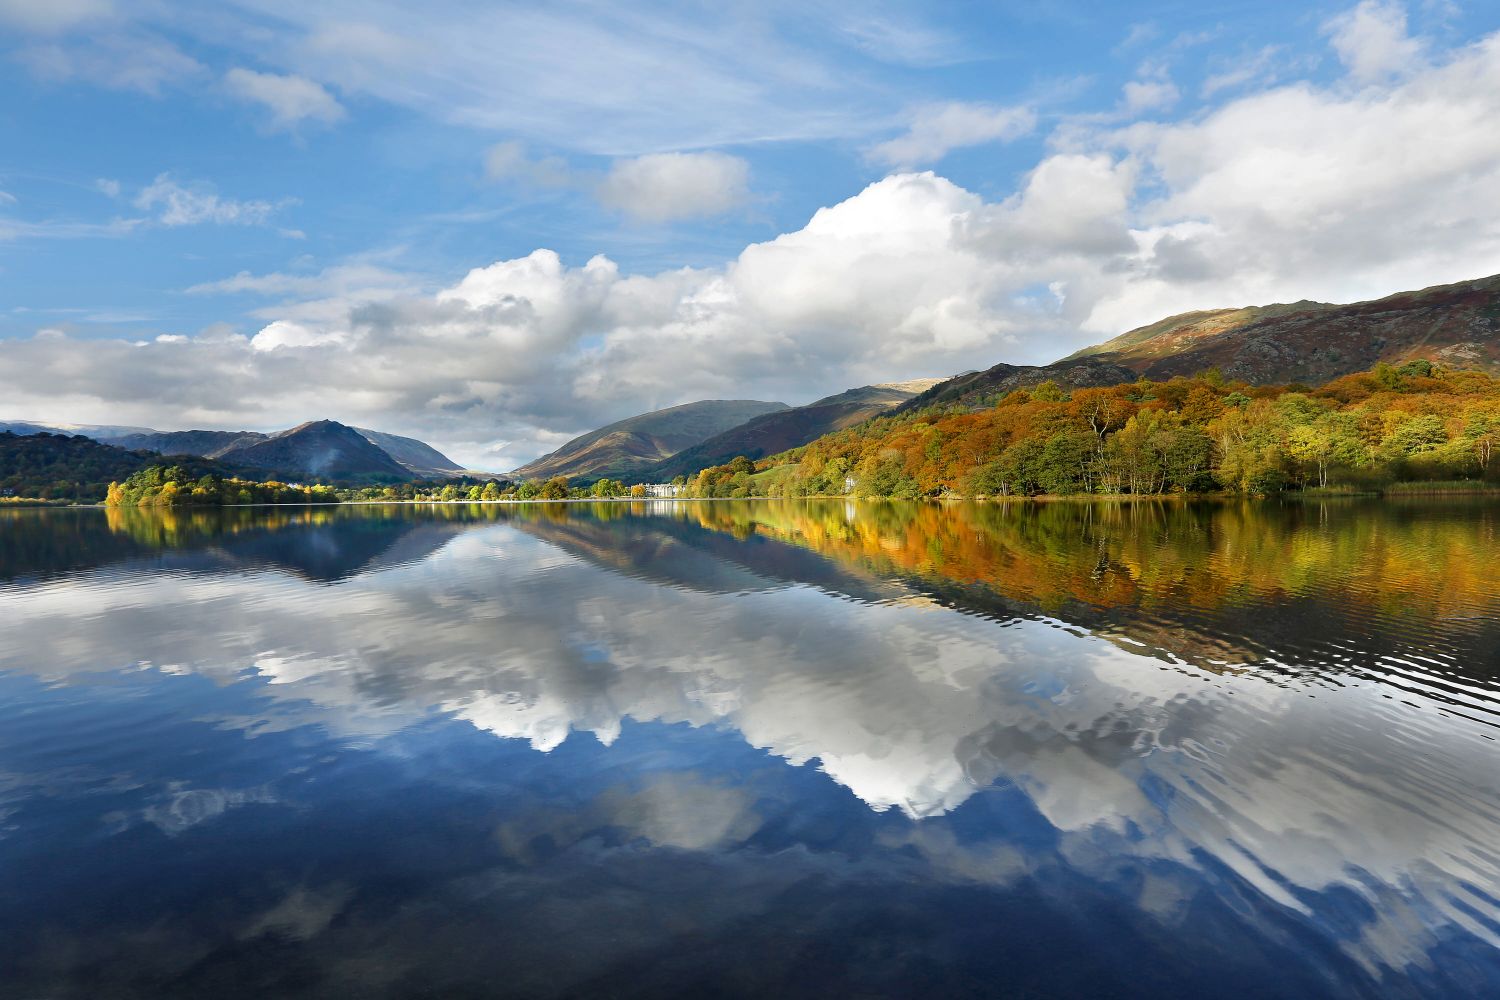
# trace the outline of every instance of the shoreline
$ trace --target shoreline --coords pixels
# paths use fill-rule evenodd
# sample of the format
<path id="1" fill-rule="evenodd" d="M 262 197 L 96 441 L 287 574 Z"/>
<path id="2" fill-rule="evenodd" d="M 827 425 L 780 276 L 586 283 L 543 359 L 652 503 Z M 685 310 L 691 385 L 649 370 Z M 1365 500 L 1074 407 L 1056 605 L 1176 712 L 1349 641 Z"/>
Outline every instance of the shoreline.
<path id="1" fill-rule="evenodd" d="M 792 497 L 706 497 L 584 498 L 460 500 L 425 500 L 405 499 L 329 502 L 154 506 L 150 505 L 111 505 L 101 502 L 76 502 L 48 500 L 0 502 L 0 510 L 15 509 L 215 510 L 261 508 L 327 508 L 380 506 L 508 506 L 556 504 L 599 504 L 684 503 L 724 501 L 798 502 L 811 501 L 874 502 L 1020 504 L 1084 503 L 1276 501 L 1383 500 L 1461 498 L 1500 498 L 1500 486 L 1469 489 L 1455 489 L 1336 492 L 1288 491 L 1276 494 L 1201 493 L 1135 494 L 1066 494 L 949 496 L 916 498 L 901 498 L 839 494 Z"/>

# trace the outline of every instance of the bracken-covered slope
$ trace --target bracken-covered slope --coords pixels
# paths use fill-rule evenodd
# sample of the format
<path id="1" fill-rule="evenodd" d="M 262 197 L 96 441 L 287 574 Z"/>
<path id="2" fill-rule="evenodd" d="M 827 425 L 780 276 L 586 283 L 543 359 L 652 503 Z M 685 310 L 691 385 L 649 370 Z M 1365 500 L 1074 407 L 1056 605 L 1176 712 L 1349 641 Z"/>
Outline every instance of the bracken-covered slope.
<path id="1" fill-rule="evenodd" d="M 997 365 L 985 371 L 965 373 L 940 383 L 900 407 L 901 412 L 936 406 L 986 406 L 1013 390 L 1051 380 L 1066 388 L 1108 386 L 1145 378 L 1162 379 L 1218 368 L 1226 378 L 1257 384 L 1318 384 L 1386 362 L 1424 358 L 1445 366 L 1484 370 L 1500 375 L 1500 275 L 1483 279 L 1400 293 L 1377 300 L 1344 305 L 1308 301 L 1183 313 L 1131 331 L 1046 366 Z"/>
<path id="2" fill-rule="evenodd" d="M 268 438 L 231 449 L 216 456 L 222 461 L 288 478 L 313 477 L 322 480 L 384 482 L 408 481 L 416 477 L 413 473 L 353 428 L 334 421 L 323 420 L 306 423 Z"/>
<path id="3" fill-rule="evenodd" d="M 931 386 L 936 380 L 921 379 L 898 383 L 890 383 L 856 388 L 801 406 L 759 416 L 702 442 L 637 473 L 637 480 L 663 482 L 679 475 L 691 475 L 703 468 L 723 463 L 737 456 L 755 459 L 797 447 L 824 435 L 892 410 Z"/>
<path id="4" fill-rule="evenodd" d="M 706 400 L 676 406 L 631 417 L 577 437 L 551 453 L 516 470 L 518 478 L 541 479 L 562 476 L 577 478 L 635 478 L 642 469 L 760 415 L 789 409 L 786 403 L 751 400 Z"/>
<path id="5" fill-rule="evenodd" d="M 1305 301 L 1278 305 L 1187 313 L 1135 330 L 1074 355 L 1069 361 L 1092 361 L 1120 365 L 1149 378 L 1160 379 L 1218 368 L 1229 378 L 1257 384 L 1319 383 L 1384 362 L 1424 358 L 1440 365 L 1500 373 L 1500 275 L 1395 294 L 1377 300 L 1341 305 Z"/>

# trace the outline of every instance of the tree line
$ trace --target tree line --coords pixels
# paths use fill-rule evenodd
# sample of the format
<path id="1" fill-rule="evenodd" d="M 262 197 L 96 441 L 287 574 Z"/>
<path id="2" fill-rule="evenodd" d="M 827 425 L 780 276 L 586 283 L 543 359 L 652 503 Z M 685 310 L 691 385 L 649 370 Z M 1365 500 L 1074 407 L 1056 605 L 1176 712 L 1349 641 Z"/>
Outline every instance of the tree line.
<path id="1" fill-rule="evenodd" d="M 712 497 L 842 495 L 912 498 L 944 496 L 1141 495 L 1223 492 L 1264 495 L 1290 490 L 1377 492 L 1399 483 L 1455 482 L 1478 486 L 1500 480 L 1500 463 L 1493 457 L 1500 439 L 1500 381 L 1483 372 L 1449 369 L 1418 359 L 1399 366 L 1383 365 L 1318 386 L 1251 386 L 1210 371 L 1196 377 L 1071 390 L 1052 382 L 1016 390 L 979 411 L 931 409 L 868 421 L 755 464 L 744 458 L 703 470 L 688 483 L 687 495 Z"/>
<path id="2" fill-rule="evenodd" d="M 307 485 L 275 481 L 259 482 L 213 472 L 199 474 L 198 468 L 158 464 L 131 474 L 122 481 L 111 482 L 104 490 L 105 504 L 112 507 L 166 507 L 357 502 L 463 502 L 589 499 L 642 499 L 648 495 L 645 485 L 628 486 L 616 479 L 602 479 L 586 485 L 572 485 L 567 477 L 516 483 L 493 479 L 481 481 L 468 478 L 438 482 L 417 482 L 349 488 L 321 484 Z"/>
<path id="3" fill-rule="evenodd" d="M 50 500 L 83 500 L 95 502 L 104 497 L 110 482 L 124 479 L 145 467 L 161 462 L 161 456 L 153 453 L 121 449 L 80 436 L 45 433 L 21 435 L 3 431 L 0 435 L 0 498 L 24 498 Z M 222 467 L 212 460 L 183 457 L 175 462 L 193 479 Z"/>
<path id="4" fill-rule="evenodd" d="M 244 504 L 296 504 L 341 502 L 340 492 L 331 486 L 290 484 L 278 481 L 256 482 L 210 472 L 195 478 L 192 470 L 177 466 L 151 466 L 129 476 L 122 482 L 111 482 L 106 490 L 105 504 L 112 507 L 145 507 L 220 506 Z"/>

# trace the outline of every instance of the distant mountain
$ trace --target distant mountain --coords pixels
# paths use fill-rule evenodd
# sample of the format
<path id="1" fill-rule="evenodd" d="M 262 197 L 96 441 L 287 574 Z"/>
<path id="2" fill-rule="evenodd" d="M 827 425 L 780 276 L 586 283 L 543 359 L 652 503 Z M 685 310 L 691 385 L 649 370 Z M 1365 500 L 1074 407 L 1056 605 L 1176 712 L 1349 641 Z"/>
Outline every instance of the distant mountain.
<path id="1" fill-rule="evenodd" d="M 221 461 L 266 472 L 281 478 L 313 477 L 325 481 L 400 482 L 416 478 L 415 474 L 354 428 L 331 420 L 322 420 L 305 423 L 275 435 L 231 448 L 215 456 Z"/>
<path id="2" fill-rule="evenodd" d="M 0 431 L 7 430 L 20 434 L 53 433 L 74 433 L 128 449 L 150 451 L 165 455 L 190 455 L 217 459 L 270 440 L 276 436 L 254 431 L 228 431 L 194 430 L 163 432 L 147 428 L 101 427 L 86 425 L 47 425 L 28 422 L 0 423 Z M 461 475 L 465 470 L 440 452 L 420 440 L 363 428 L 352 428 L 361 436 L 415 476 L 422 478 L 441 478 Z M 314 467 L 289 466 L 277 471 L 299 475 L 326 475 Z"/>
<path id="3" fill-rule="evenodd" d="M 639 471 L 755 417 L 789 409 L 786 403 L 749 400 L 706 400 L 671 407 L 628 418 L 577 437 L 551 453 L 516 470 L 515 475 L 527 479 L 543 479 L 561 475 L 576 478 L 638 478 Z"/>
<path id="4" fill-rule="evenodd" d="M 163 454 L 183 454 L 207 457 L 216 457 L 235 448 L 250 445 L 267 439 L 270 435 L 248 431 L 223 431 L 189 430 L 188 431 L 162 432 L 152 431 L 127 435 L 112 439 L 107 442 L 126 448 L 151 451 Z"/>
<path id="5" fill-rule="evenodd" d="M 23 435 L 46 433 L 74 436 L 80 435 L 99 441 L 112 442 L 127 435 L 155 433 L 151 428 L 116 425 L 102 425 L 59 423 L 45 423 L 29 421 L 0 421 L 0 431 Z"/>
<path id="6" fill-rule="evenodd" d="M 1257 384 L 1318 384 L 1386 362 L 1423 358 L 1450 367 L 1481 369 L 1500 375 L 1500 275 L 1482 279 L 1392 295 L 1378 300 L 1342 305 L 1308 301 L 1183 313 L 1131 331 L 1046 366 L 997 365 L 985 371 L 964 373 L 940 383 L 901 406 L 901 412 L 940 405 L 985 406 L 1013 390 L 1051 380 L 1065 387 L 1108 386 L 1145 378 L 1164 379 L 1218 368 L 1227 378 Z"/>
<path id="7" fill-rule="evenodd" d="M 636 473 L 637 480 L 666 481 L 678 475 L 691 475 L 703 468 L 724 463 L 739 455 L 754 459 L 800 446 L 823 435 L 863 421 L 894 409 L 939 380 L 921 379 L 898 383 L 890 383 L 856 388 L 800 406 L 761 415 L 707 439 Z"/>
<path id="8" fill-rule="evenodd" d="M 465 469 L 431 446 L 419 440 L 364 428 L 353 428 L 358 432 L 410 471 L 423 478 L 441 478 L 461 475 Z"/>
<path id="9" fill-rule="evenodd" d="M 1423 358 L 1445 366 L 1479 369 L 1500 375 L 1500 280 L 1499 276 L 1394 294 L 1377 300 L 1341 305 L 1305 301 L 1267 306 L 1185 313 L 1127 333 L 1067 358 L 1122 365 L 1147 378 L 1164 379 L 1217 367 L 1228 377 L 1256 384 L 1319 383 L 1384 362 Z"/>

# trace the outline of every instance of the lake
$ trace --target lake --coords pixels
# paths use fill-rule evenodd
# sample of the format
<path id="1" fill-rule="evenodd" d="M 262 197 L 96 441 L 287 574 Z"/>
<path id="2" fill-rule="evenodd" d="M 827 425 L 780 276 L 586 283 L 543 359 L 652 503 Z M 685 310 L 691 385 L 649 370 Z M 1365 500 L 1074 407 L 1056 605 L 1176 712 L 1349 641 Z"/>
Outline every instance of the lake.
<path id="1" fill-rule="evenodd" d="M 0 995 L 8 997 L 597 996 L 1476 997 L 1500 992 L 1500 506 L 1454 499 L 1307 503 L 931 504 L 748 501 L 229 509 L 167 512 L 67 509 L 0 512 Z"/>

